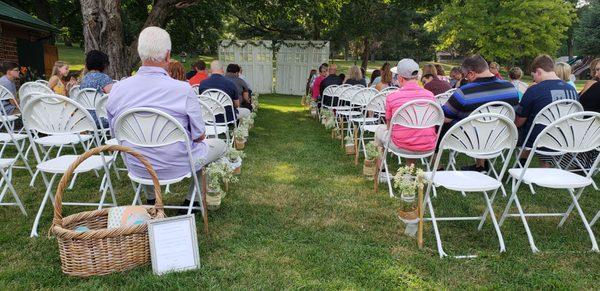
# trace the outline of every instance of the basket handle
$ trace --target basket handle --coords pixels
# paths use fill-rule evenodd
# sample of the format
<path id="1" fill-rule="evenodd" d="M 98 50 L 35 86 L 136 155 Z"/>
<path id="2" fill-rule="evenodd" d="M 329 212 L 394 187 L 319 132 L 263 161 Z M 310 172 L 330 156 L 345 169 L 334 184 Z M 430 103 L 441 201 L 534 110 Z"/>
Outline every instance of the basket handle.
<path id="1" fill-rule="evenodd" d="M 120 145 L 104 145 L 89 150 L 79 156 L 69 167 L 62 177 L 58 185 L 55 197 L 53 225 L 57 225 L 62 226 L 62 199 L 63 193 L 75 169 L 84 161 L 90 157 L 98 154 L 102 152 L 109 152 L 118 151 L 127 153 L 135 157 L 143 164 L 150 175 L 154 185 L 155 201 L 155 207 L 158 214 L 164 215 L 163 204 L 161 194 L 161 190 L 157 175 L 152 166 L 144 156 L 130 148 Z"/>

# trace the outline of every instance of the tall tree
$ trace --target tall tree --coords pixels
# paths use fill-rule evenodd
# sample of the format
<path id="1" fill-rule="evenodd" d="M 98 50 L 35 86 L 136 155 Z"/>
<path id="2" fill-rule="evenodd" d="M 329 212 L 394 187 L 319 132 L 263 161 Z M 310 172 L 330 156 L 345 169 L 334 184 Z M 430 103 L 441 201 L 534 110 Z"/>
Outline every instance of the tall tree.
<path id="1" fill-rule="evenodd" d="M 579 26 L 576 28 L 574 33 L 575 37 L 575 45 L 583 55 L 600 56 L 600 0 L 594 0 L 582 10 Z"/>
<path id="2" fill-rule="evenodd" d="M 507 61 L 511 63 L 543 53 L 555 54 L 566 36 L 565 32 L 569 27 L 574 16 L 574 6 L 566 1 L 552 0 L 524 1 L 520 0 L 492 0 L 488 1 L 470 0 L 453 0 L 442 7 L 442 12 L 434 17 L 427 25 L 428 30 L 440 33 L 437 49 L 442 50 L 455 49 L 471 53 L 477 52 L 492 60 Z"/>
<path id="3" fill-rule="evenodd" d="M 103 51 L 109 56 L 110 64 L 106 72 L 114 78 L 120 78 L 124 76 L 128 76 L 132 70 L 139 62 L 139 57 L 137 54 L 137 36 L 132 37 L 131 42 L 126 43 L 124 36 L 121 3 L 126 1 L 116 0 L 81 0 L 81 11 L 83 18 L 83 33 L 85 41 L 85 50 L 87 51 L 95 49 Z M 177 9 L 186 8 L 194 4 L 197 0 L 155 0 L 152 4 L 143 6 L 147 1 L 137 0 L 137 4 L 148 8 L 149 10 L 140 30 L 149 26 L 157 26 L 164 27 L 170 15 Z"/>

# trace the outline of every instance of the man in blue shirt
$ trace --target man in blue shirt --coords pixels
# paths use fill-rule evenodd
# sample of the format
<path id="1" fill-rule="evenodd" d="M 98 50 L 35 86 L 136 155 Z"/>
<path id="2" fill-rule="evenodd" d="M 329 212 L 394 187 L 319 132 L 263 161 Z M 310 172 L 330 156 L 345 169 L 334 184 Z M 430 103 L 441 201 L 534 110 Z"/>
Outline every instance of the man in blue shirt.
<path id="1" fill-rule="evenodd" d="M 519 145 L 525 143 L 526 147 L 531 147 L 539 134 L 543 130 L 544 126 L 539 124 L 534 127 L 527 141 L 524 140 L 532 125 L 535 117 L 545 106 L 557 100 L 568 99 L 578 100 L 578 93 L 573 87 L 559 78 L 554 70 L 554 61 L 549 55 L 540 55 L 534 59 L 531 65 L 531 73 L 536 84 L 528 88 L 524 94 L 521 101 L 516 109 L 516 118 L 515 123 L 519 130 Z M 549 157 L 540 156 L 541 164 L 542 167 L 549 167 L 551 160 Z M 530 152 L 525 150 L 520 159 L 526 159 Z"/>
<path id="2" fill-rule="evenodd" d="M 233 109 L 227 106 L 226 111 L 227 121 L 235 120 L 234 116 L 238 116 L 239 118 L 243 118 L 243 115 L 249 115 L 249 111 L 248 114 L 239 114 L 238 108 L 240 107 L 240 102 L 239 97 L 237 93 L 237 88 L 235 84 L 224 76 L 224 72 L 222 64 L 217 60 L 211 62 L 210 66 L 211 76 L 200 83 L 199 90 L 200 94 L 209 89 L 217 89 L 222 91 L 228 95 L 232 99 L 235 113 L 231 110 Z M 222 122 L 224 121 L 222 116 L 216 116 L 216 122 Z"/>

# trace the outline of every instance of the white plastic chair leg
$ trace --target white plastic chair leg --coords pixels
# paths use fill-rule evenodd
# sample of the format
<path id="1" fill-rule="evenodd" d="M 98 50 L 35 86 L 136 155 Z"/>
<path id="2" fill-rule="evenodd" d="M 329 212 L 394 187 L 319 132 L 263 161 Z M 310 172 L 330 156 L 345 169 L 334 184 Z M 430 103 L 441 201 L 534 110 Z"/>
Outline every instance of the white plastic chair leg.
<path id="1" fill-rule="evenodd" d="M 37 229 L 45 206 L 47 202 L 48 198 L 52 196 L 52 186 L 53 186 L 57 174 L 53 174 L 51 179 L 50 180 L 46 185 L 46 191 L 39 208 L 35 218 L 34 222 L 30 235 L 30 237 L 38 237 L 38 234 Z M 50 199 L 54 201 L 53 197 Z"/>
<path id="2" fill-rule="evenodd" d="M 562 227 L 570 215 L 574 207 L 574 203 L 571 203 L 569 207 L 563 216 L 563 217 L 560 222 L 559 221 L 558 227 Z M 579 199 L 582 193 L 584 188 L 581 188 L 578 192 L 576 196 L 575 196 L 577 200 Z M 573 194 L 574 190 L 575 189 L 568 189 L 566 190 L 570 193 L 568 194 Z"/>
<path id="3" fill-rule="evenodd" d="M 139 205 L 143 205 L 140 198 L 140 194 L 142 185 L 140 183 L 136 188 L 135 183 L 134 185 L 132 181 L 132 184 L 135 191 L 135 195 L 133 201 L 132 200 L 132 205 L 136 205 L 136 203 L 139 203 Z"/>
<path id="4" fill-rule="evenodd" d="M 520 203 L 516 194 L 519 185 L 517 183 L 516 187 L 513 187 L 511 197 L 509 198 L 509 202 L 506 207 L 500 222 L 501 226 L 504 220 L 508 216 L 508 212 L 512 203 L 514 202 L 516 206 L 525 229 L 532 252 L 535 253 L 539 252 L 539 250 L 535 244 L 534 240 L 529 227 L 527 221 Z"/>
<path id="5" fill-rule="evenodd" d="M 498 237 L 500 248 L 500 252 L 505 252 L 506 250 L 504 240 L 500 230 L 500 228 L 496 220 L 495 214 L 493 210 L 492 202 L 494 197 L 495 197 L 497 190 L 493 193 L 493 195 L 492 199 L 489 198 L 487 192 L 484 192 L 484 197 L 486 202 L 487 208 L 486 212 L 490 211 L 489 212 L 491 220 Z M 482 222 L 482 224 L 485 219 L 485 213 Z"/>
<path id="6" fill-rule="evenodd" d="M 591 220 L 590 225 L 591 226 L 593 226 L 600 218 L 600 211 L 598 211 L 594 218 Z"/>
<path id="7" fill-rule="evenodd" d="M 384 152 L 384 157 L 382 162 L 383 162 L 385 170 L 386 170 L 386 177 L 390 198 L 394 197 L 390 176 L 390 172 L 388 168 L 387 162 L 387 158 L 385 154 Z"/>
<path id="8" fill-rule="evenodd" d="M 427 194 L 425 198 L 427 206 L 429 207 L 430 211 L 431 220 L 433 227 L 436 240 L 437 247 L 440 258 L 443 258 L 448 256 L 444 251 L 442 246 L 441 237 L 439 233 L 439 232 L 435 215 L 431 200 L 429 196 L 429 194 Z"/>
<path id="9" fill-rule="evenodd" d="M 581 208 L 578 202 L 578 198 L 572 193 L 574 192 L 569 192 L 569 193 L 578 212 L 580 216 L 585 228 L 589 235 L 592 245 L 592 246 L 591 250 L 595 252 L 600 252 L 595 236 L 586 218 L 584 213 Z"/>
<path id="10" fill-rule="evenodd" d="M 16 204 L 24 215 L 27 216 L 27 213 L 18 195 L 11 182 L 11 170 L 12 169 L 8 168 L 8 171 L 4 171 L 4 170 L 0 168 L 0 174 L 4 179 L 6 184 L 5 187 L 9 189 L 14 199 Z M 4 189 L 3 192 L 2 197 L 0 197 L 0 202 L 2 201 L 4 194 Z"/>

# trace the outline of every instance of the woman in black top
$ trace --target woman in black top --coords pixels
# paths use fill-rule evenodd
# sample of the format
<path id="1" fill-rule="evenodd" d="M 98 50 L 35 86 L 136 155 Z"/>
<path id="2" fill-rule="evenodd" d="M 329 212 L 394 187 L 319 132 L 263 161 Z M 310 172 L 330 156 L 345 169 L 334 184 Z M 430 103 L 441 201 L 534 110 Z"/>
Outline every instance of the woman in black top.
<path id="1" fill-rule="evenodd" d="M 354 65 L 355 66 L 350 67 L 348 74 L 348 79 L 346 79 L 344 83 L 346 84 L 355 85 L 361 85 L 366 87 L 366 85 L 367 85 L 365 80 L 362 76 L 362 74 L 358 66 Z"/>
<path id="2" fill-rule="evenodd" d="M 591 85 L 586 91 L 582 92 L 579 100 L 583 107 L 585 111 L 589 111 L 600 112 L 600 82 L 597 81 Z"/>

